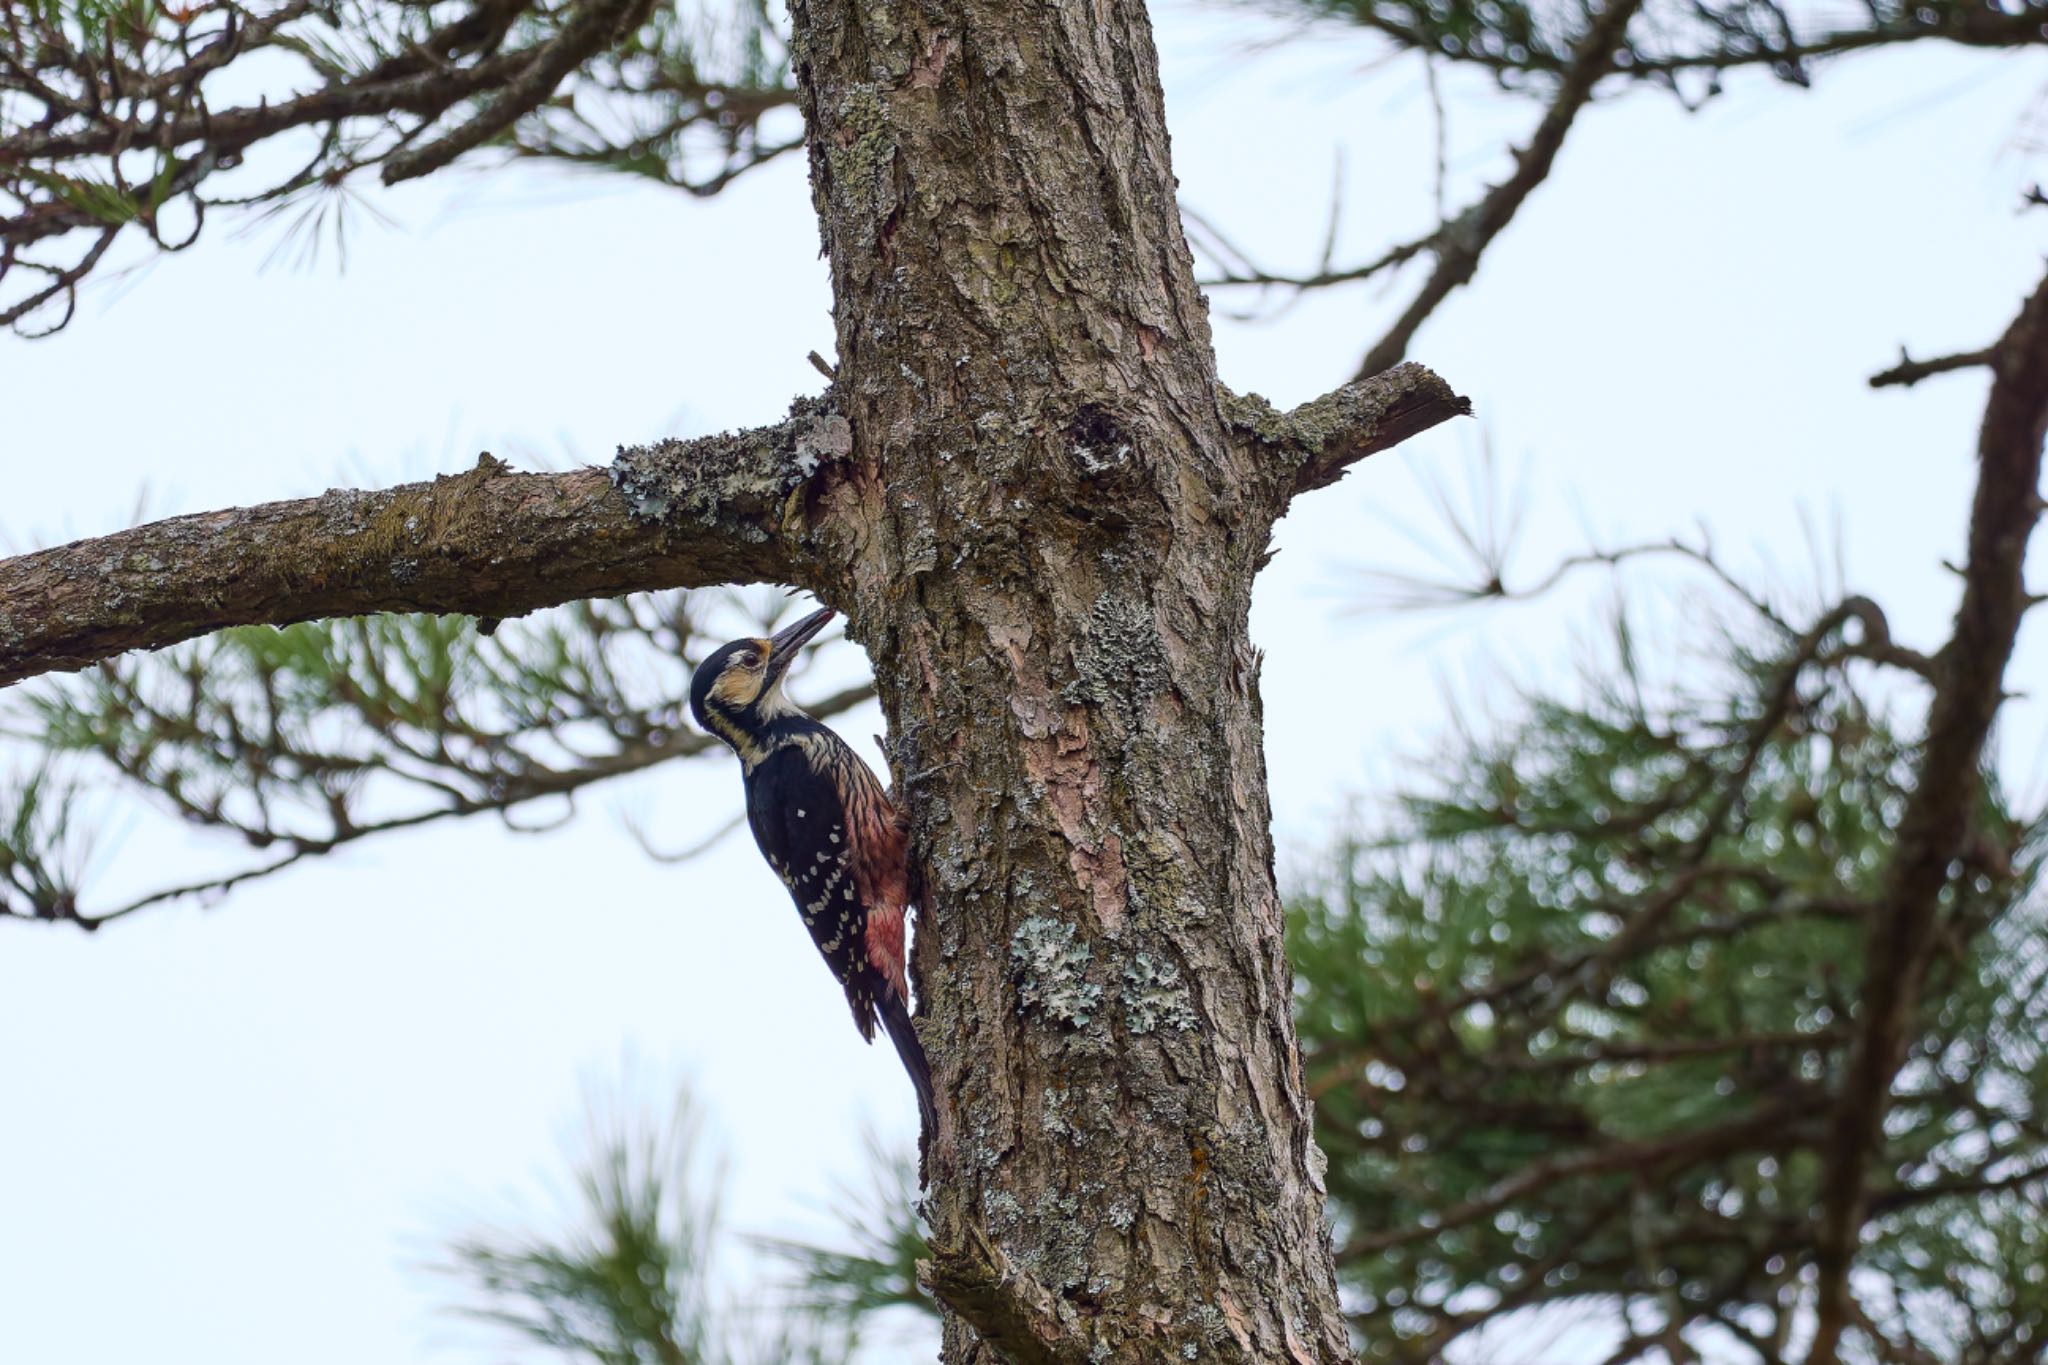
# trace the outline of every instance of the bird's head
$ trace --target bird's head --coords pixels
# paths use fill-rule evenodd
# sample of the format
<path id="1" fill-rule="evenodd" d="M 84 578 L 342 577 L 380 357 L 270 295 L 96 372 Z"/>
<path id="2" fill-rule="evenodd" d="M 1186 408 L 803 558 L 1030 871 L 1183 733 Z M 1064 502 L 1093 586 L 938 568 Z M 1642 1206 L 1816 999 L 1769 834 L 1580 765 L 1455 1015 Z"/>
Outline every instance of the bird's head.
<path id="1" fill-rule="evenodd" d="M 798 710 L 782 693 L 784 674 L 802 649 L 836 614 L 829 608 L 813 613 L 771 637 L 747 637 L 724 644 L 706 658 L 693 675 L 690 692 L 691 711 L 699 725 L 731 746 L 743 759 L 752 762 L 760 756 L 759 739 L 770 721 Z"/>

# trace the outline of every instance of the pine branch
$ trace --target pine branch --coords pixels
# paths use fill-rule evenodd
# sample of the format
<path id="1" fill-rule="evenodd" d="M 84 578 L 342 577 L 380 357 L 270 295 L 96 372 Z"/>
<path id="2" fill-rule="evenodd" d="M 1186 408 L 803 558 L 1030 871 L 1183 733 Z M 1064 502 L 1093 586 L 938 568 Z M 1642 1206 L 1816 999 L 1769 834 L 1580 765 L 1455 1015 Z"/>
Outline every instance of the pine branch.
<path id="1" fill-rule="evenodd" d="M 216 831 L 263 853 L 259 862 L 144 892 L 112 907 L 94 907 L 81 884 L 82 859 L 62 852 L 84 829 L 64 819 L 59 787 L 31 782 L 20 791 L 27 822 L 0 832 L 0 866 L 15 859 L 14 897 L 0 896 L 0 915 L 61 921 L 89 930 L 167 901 L 197 896 L 210 903 L 236 887 L 383 835 L 478 815 L 495 815 L 522 833 L 546 831 L 512 823 L 516 812 L 541 802 L 568 806 L 590 787 L 719 748 L 687 720 L 686 681 L 692 664 L 727 634 L 762 624 L 701 619 L 698 603 L 680 596 L 585 603 L 483 638 L 461 618 L 391 617 L 231 631 L 173 651 L 101 664 L 81 681 L 31 698 L 18 734 L 47 753 L 107 767 L 135 796 L 198 829 Z M 873 686 L 862 683 L 821 697 L 808 709 L 829 718 L 872 699 Z"/>
<path id="2" fill-rule="evenodd" d="M 1865 1217 L 1869 1173 L 1935 942 L 1942 893 L 1967 841 L 1981 786 L 1980 768 L 1985 740 L 2004 697 L 2003 676 L 2028 599 L 2023 572 L 2028 541 L 2040 517 L 2043 441 L 2048 435 L 2048 279 L 2043 280 L 1993 350 L 1993 380 L 1978 440 L 1978 482 L 1971 517 L 1963 593 L 1952 638 L 1939 657 L 1940 673 L 1927 721 L 1927 737 L 1871 931 L 1868 968 L 1857 1012 L 1858 1037 L 1848 1062 L 1834 1123 L 1819 1229 L 1817 1323 L 1807 1365 L 1834 1365 L 1851 1315 L 1850 1273 Z"/>
<path id="3" fill-rule="evenodd" d="M 622 451 L 611 469 L 521 475 L 487 454 L 470 473 L 378 492 L 336 491 L 311 499 L 181 517 L 0 562 L 0 686 L 239 625 L 279 625 L 326 617 L 413 611 L 506 618 L 573 600 L 661 588 L 800 579 L 808 572 L 788 499 L 819 467 L 851 450 L 843 419 L 807 399 L 780 425 Z"/>
<path id="4" fill-rule="evenodd" d="M 1631 80 L 1707 97 L 1720 93 L 1719 75 L 1758 66 L 1789 83 L 1807 85 L 1813 64 L 1843 55 L 1912 43 L 1941 42 L 1982 49 L 2026 48 L 2043 42 L 2040 5 L 2031 3 L 2007 10 L 1961 3 L 1911 5 L 1875 0 L 1847 11 L 1818 6 L 1794 19 L 1783 6 L 1699 1 L 1652 13 L 1657 21 L 1631 40 L 1619 71 Z M 1320 14 L 1333 14 L 1391 39 L 1398 47 L 1426 52 L 1448 63 L 1492 72 L 1505 86 L 1558 78 L 1570 69 L 1572 55 L 1552 36 L 1542 8 L 1522 2 L 1478 9 L 1465 5 L 1426 6 L 1399 0 L 1303 0 L 1304 7 Z M 1695 75 L 1709 84 L 1682 87 L 1677 78 Z"/>
<path id="5" fill-rule="evenodd" d="M 1435 1359 L 1449 1342 L 1499 1324 L 1515 1305 L 1607 1304 L 1644 1293 L 1641 1247 L 1651 1239 L 1664 1330 L 1692 1331 L 1768 1298 L 1771 1275 L 1812 1276 L 1816 1206 L 1840 1075 L 1856 1032 L 1850 1004 L 1918 750 L 1852 690 L 1891 645 L 1876 604 L 1850 596 L 1789 634 L 1770 618 L 1743 618 L 1765 649 L 1726 639 L 1720 668 L 1688 659 L 1669 692 L 1629 672 L 1629 627 L 1618 622 L 1614 661 L 1589 664 L 1587 701 L 1531 699 L 1524 722 L 1430 761 L 1431 787 L 1385 835 L 1340 848 L 1337 876 L 1291 906 L 1289 933 L 1306 1088 L 1313 1099 L 1365 1359 L 1376 1363 Z M 2000 1197 L 2034 1196 L 2048 1136 L 2032 1118 L 2041 1035 L 2038 879 L 2048 829 L 2009 812 L 1995 790 L 1983 793 L 1940 954 L 1941 1013 L 1915 1017 L 1911 1094 L 1902 1094 L 1873 1174 L 1866 1242 L 1894 1265 L 1939 1265 L 1966 1253 Z M 1656 1177 L 1655 1227 L 1645 1229 L 1630 1190 L 1644 1168 Z M 1745 1122 L 1773 1103 L 1797 1106 L 1795 1119 L 1746 1129 Z M 1962 1290 L 1945 1287 L 1928 1311 L 1959 1312 Z"/>
<path id="6" fill-rule="evenodd" d="M 1580 111 L 1588 105 L 1600 80 L 1614 69 L 1616 57 L 1624 49 L 1627 29 L 1643 0 L 1608 0 L 1607 8 L 1595 18 L 1579 43 L 1528 145 L 1515 153 L 1513 172 L 1434 237 L 1435 266 L 1421 291 L 1391 328 L 1367 353 L 1354 376 L 1362 380 L 1401 362 L 1419 328 L 1453 291 L 1471 280 L 1488 245 L 1503 231 L 1529 196 L 1547 178 Z"/>
<path id="7" fill-rule="evenodd" d="M 1240 437 L 1258 448 L 1283 475 L 1285 497 L 1290 497 L 1335 483 L 1356 463 L 1454 417 L 1470 414 L 1470 400 L 1456 394 L 1440 377 L 1419 364 L 1406 364 L 1346 385 L 1282 414 L 1257 394 L 1237 395 L 1224 391 L 1225 420 Z"/>
<path id="8" fill-rule="evenodd" d="M 1342 1260 L 1363 1258 L 1467 1224 L 1498 1211 L 1529 1193 L 1583 1176 L 1603 1173 L 1655 1171 L 1668 1164 L 1718 1157 L 1769 1144 L 1812 1109 L 1810 1100 L 1764 1104 L 1723 1124 L 1652 1140 L 1620 1142 L 1536 1161 L 1488 1188 L 1481 1195 L 1440 1210 L 1429 1223 L 1351 1237 L 1338 1251 Z"/>
<path id="9" fill-rule="evenodd" d="M 1973 368 L 1988 367 L 1994 363 L 1996 350 L 1992 348 L 1916 361 L 1902 350 L 1899 361 L 1895 366 L 1871 376 L 1868 382 L 1871 388 L 1909 387 L 1935 375 Z"/>
<path id="10" fill-rule="evenodd" d="M 380 167 L 386 181 L 418 176 L 479 153 L 567 160 L 707 195 L 791 148 L 795 93 L 781 31 L 752 0 L 683 13 L 639 0 L 483 0 L 432 8 L 384 0 L 334 7 L 298 0 L 260 8 L 229 0 L 200 5 L 111 7 L 0 0 L 0 324 L 42 336 L 69 322 L 79 288 L 118 236 L 139 232 L 163 250 L 178 250 L 198 236 L 209 210 L 259 208 L 268 215 L 306 202 L 291 232 L 313 250 L 328 206 L 347 202 L 352 177 Z M 266 147 L 302 140 L 316 149 L 305 162 L 263 154 Z"/>

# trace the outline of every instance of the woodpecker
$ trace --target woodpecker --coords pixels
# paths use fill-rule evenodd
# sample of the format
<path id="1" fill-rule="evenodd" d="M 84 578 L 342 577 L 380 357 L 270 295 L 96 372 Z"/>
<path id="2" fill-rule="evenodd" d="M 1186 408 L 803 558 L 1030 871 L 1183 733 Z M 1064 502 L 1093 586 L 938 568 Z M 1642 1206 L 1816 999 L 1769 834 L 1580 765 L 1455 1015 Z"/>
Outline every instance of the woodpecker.
<path id="1" fill-rule="evenodd" d="M 729 746 L 741 760 L 749 824 L 770 867 L 786 886 L 819 950 L 844 989 L 862 1039 L 872 1042 L 878 1015 L 915 1086 L 924 1132 L 936 1131 L 929 1066 L 911 1023 L 905 965 L 905 921 L 911 886 L 905 821 L 870 769 L 836 733 L 799 709 L 783 692 L 784 674 L 802 649 L 836 614 L 825 608 L 769 638 L 744 638 L 722 645 L 693 674 L 690 702 L 697 724 Z"/>

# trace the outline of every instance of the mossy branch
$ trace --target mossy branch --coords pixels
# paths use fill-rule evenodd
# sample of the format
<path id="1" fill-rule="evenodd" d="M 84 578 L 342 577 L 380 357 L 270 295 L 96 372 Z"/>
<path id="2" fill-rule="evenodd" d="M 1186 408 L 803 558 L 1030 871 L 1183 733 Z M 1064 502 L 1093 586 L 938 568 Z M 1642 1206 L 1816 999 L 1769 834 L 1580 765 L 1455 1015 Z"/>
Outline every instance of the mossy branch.
<path id="1" fill-rule="evenodd" d="M 1352 382 L 1282 414 L 1258 394 L 1239 395 L 1222 390 L 1223 414 L 1232 431 L 1257 445 L 1291 475 L 1288 497 L 1330 485 L 1343 477 L 1350 466 L 1456 416 L 1470 415 L 1470 400 L 1454 392 L 1446 381 L 1421 364 L 1406 362 L 1365 379 Z"/>
<path id="2" fill-rule="evenodd" d="M 487 454 L 467 473 L 375 492 L 338 489 L 313 498 L 178 517 L 0 562 L 0 687 L 44 673 L 75 670 L 134 649 L 155 649 L 229 627 L 392 612 L 461 613 L 497 620 L 568 602 L 637 591 L 727 583 L 803 581 L 802 553 L 785 528 L 794 493 L 822 464 L 851 450 L 843 420 L 806 401 L 783 423 L 736 433 L 621 450 L 612 468 L 521 475 Z"/>

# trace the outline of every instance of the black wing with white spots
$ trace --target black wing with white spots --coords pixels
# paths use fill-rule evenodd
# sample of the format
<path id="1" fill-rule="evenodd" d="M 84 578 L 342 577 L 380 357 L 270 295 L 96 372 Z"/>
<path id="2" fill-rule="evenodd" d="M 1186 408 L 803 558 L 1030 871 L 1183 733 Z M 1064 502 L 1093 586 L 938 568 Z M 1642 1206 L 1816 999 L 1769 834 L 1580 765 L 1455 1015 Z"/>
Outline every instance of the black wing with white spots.
<path id="1" fill-rule="evenodd" d="M 800 748 L 792 745 L 775 751 L 753 769 L 746 781 L 748 819 L 758 844 L 770 866 L 789 891 L 819 951 L 845 990 L 862 1037 L 873 1040 L 876 1005 L 886 985 L 867 957 L 867 908 L 861 897 L 847 815 L 836 785 L 814 768 Z"/>

